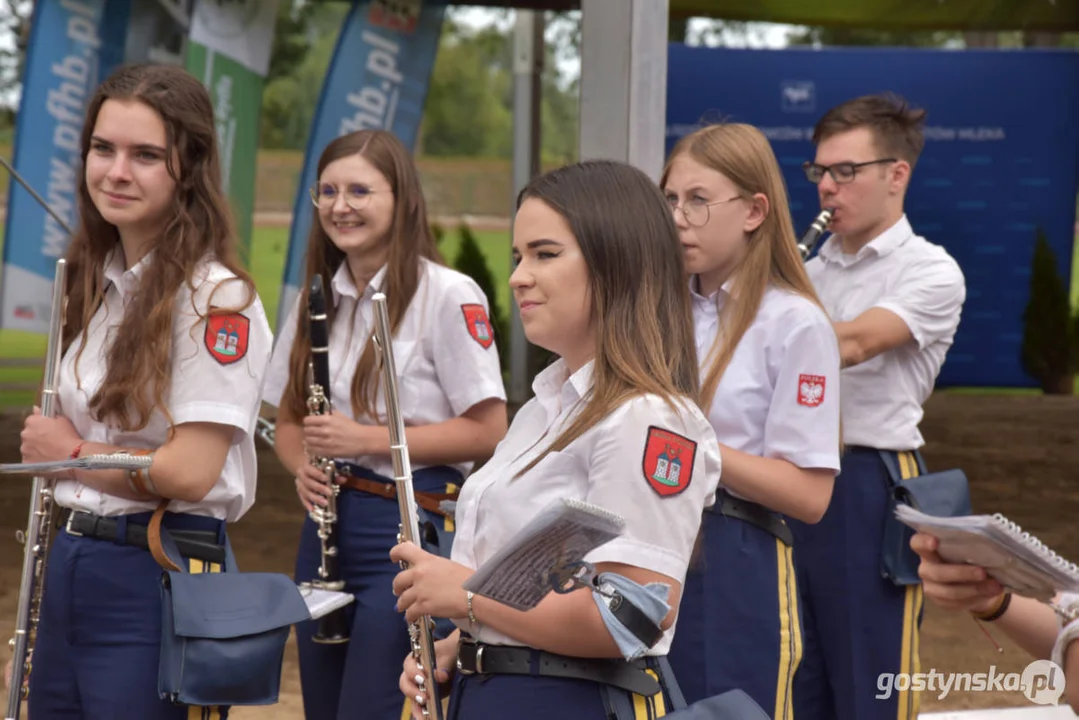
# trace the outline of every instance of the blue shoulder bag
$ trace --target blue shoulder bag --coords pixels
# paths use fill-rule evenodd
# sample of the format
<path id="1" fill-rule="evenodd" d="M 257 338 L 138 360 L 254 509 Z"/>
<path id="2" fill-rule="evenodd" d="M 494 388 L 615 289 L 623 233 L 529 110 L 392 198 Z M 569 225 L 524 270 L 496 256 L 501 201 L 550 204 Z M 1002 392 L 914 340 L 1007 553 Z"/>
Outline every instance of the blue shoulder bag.
<path id="1" fill-rule="evenodd" d="M 159 696 L 177 704 L 203 706 L 269 705 L 278 702 L 284 649 L 292 625 L 310 618 L 310 613 L 296 584 L 286 575 L 278 573 L 239 573 L 231 546 L 226 538 L 226 562 L 222 573 L 191 574 L 168 531 L 161 523 L 167 501 L 163 501 L 152 517 L 148 530 L 148 544 L 157 562 L 167 571 L 162 574 L 162 629 L 158 686 Z"/>
<path id="2" fill-rule="evenodd" d="M 940 517 L 956 517 L 972 514 L 968 480 L 962 470 L 956 469 L 927 474 L 920 453 L 912 453 L 917 462 L 920 475 L 903 479 L 896 454 L 880 450 L 880 456 L 887 470 L 889 481 L 889 495 L 888 510 L 884 523 L 881 563 L 882 576 L 899 586 L 921 584 L 918 574 L 919 556 L 909 547 L 914 530 L 896 518 L 895 509 L 899 503 L 904 503 L 923 513 Z"/>

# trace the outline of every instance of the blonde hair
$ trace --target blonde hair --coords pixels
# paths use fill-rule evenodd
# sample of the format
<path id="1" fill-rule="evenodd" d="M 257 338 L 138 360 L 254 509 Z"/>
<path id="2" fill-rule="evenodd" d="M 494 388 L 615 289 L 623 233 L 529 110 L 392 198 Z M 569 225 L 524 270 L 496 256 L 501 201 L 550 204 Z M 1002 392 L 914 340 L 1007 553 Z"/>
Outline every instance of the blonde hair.
<path id="1" fill-rule="evenodd" d="M 712 360 L 701 386 L 701 407 L 708 411 L 721 379 L 740 341 L 755 319 L 769 285 L 803 296 L 824 310 L 805 270 L 800 254 L 790 214 L 786 187 L 775 155 L 766 137 L 754 126 L 733 123 L 709 125 L 681 139 L 673 150 L 662 173 L 660 187 L 666 186 L 672 164 L 677 158 L 685 156 L 725 176 L 737 187 L 741 196 L 748 198 L 760 192 L 768 199 L 768 211 L 762 223 L 749 235 L 747 253 L 732 279 L 731 294 L 739 300 L 724 306 L 715 343 L 708 353 Z"/>

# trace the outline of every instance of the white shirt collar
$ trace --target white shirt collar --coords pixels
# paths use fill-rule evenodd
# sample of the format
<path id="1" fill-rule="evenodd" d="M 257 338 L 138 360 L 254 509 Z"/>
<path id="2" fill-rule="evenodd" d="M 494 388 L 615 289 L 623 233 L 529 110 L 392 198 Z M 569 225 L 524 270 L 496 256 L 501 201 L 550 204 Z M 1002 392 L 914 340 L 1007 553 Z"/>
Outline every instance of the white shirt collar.
<path id="1" fill-rule="evenodd" d="M 819 254 L 824 261 L 845 264 L 850 264 L 858 261 L 871 254 L 881 257 L 889 254 L 901 246 L 913 236 L 913 230 L 905 213 L 896 223 L 864 246 L 852 256 L 843 254 L 839 239 L 834 234 L 822 245 Z"/>
<path id="2" fill-rule="evenodd" d="M 147 252 L 139 262 L 130 269 L 125 269 L 125 258 L 121 244 L 119 240 L 106 256 L 103 268 L 103 277 L 106 282 L 106 286 L 111 283 L 123 297 L 129 295 L 137 286 L 138 281 L 142 274 L 148 266 L 154 253 L 153 249 Z"/>
<path id="3" fill-rule="evenodd" d="M 537 401 L 547 413 L 549 423 L 566 409 L 576 403 L 588 393 L 592 387 L 593 380 L 594 360 L 587 363 L 571 375 L 564 359 L 560 358 L 535 376 L 532 387 Z"/>
<path id="4" fill-rule="evenodd" d="M 341 297 L 347 297 L 356 301 L 361 298 L 348 266 L 347 259 L 340 264 L 331 281 L 331 286 L 334 292 L 336 306 L 337 300 Z M 382 287 L 388 267 L 385 263 L 365 287 L 363 295 L 369 298 Z"/>

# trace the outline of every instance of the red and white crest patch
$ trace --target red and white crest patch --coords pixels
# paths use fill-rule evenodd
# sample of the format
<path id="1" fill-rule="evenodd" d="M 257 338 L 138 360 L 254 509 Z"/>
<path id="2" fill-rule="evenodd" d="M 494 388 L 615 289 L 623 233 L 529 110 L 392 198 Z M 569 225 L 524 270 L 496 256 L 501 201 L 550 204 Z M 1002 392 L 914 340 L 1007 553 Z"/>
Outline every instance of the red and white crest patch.
<path id="1" fill-rule="evenodd" d="M 462 304 L 461 308 L 464 314 L 467 329 L 472 338 L 478 342 L 485 349 L 490 348 L 493 343 L 493 330 L 484 307 L 479 304 Z"/>
<path id="2" fill-rule="evenodd" d="M 210 315 L 207 320 L 204 338 L 206 347 L 212 357 L 223 365 L 232 364 L 245 357 L 248 349 L 249 329 L 249 318 L 239 313 Z"/>
<path id="3" fill-rule="evenodd" d="M 368 20 L 372 25 L 403 33 L 410 34 L 414 32 L 416 28 L 422 5 L 421 0 L 371 0 Z"/>
<path id="4" fill-rule="evenodd" d="M 648 429 L 642 464 L 642 470 L 645 478 L 653 490 L 663 498 L 679 494 L 689 486 L 693 470 L 697 443 L 681 435 L 653 426 Z"/>
<path id="5" fill-rule="evenodd" d="M 798 390 L 798 404 L 810 407 L 815 407 L 819 405 L 823 402 L 825 395 L 826 378 L 822 376 L 803 374 L 799 375 Z"/>

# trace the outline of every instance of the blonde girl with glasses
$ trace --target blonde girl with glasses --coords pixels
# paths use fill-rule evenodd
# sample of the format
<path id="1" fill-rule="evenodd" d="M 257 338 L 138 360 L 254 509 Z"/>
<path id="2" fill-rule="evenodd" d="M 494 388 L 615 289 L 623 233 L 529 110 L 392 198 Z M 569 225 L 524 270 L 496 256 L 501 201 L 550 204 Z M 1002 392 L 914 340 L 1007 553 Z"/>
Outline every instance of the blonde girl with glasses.
<path id="1" fill-rule="evenodd" d="M 294 477 L 299 499 L 308 514 L 303 526 L 296 565 L 296 581 L 315 580 L 322 551 L 312 510 L 325 506 L 330 492 L 337 492 L 337 548 L 341 577 L 356 600 L 346 609 L 350 633 L 345 643 L 314 642 L 315 621 L 296 626 L 305 714 L 309 720 L 329 720 L 361 713 L 372 720 L 398 720 L 404 711 L 397 687 L 399 670 L 386 659 L 402 657 L 410 648 L 407 625 L 395 609 L 391 583 L 398 568 L 388 557 L 397 539 L 399 512 L 393 489 L 389 432 L 373 342 L 373 295 L 381 290 L 387 297 L 399 386 L 417 498 L 426 522 L 439 539 L 435 551 L 448 555 L 452 524 L 439 510 L 441 500 L 453 499 L 473 464 L 489 456 L 507 429 L 505 394 L 493 329 L 488 317 L 488 299 L 472 279 L 443 265 L 436 248 L 416 167 L 406 148 L 388 131 L 365 130 L 336 138 L 323 151 L 310 197 L 318 212 L 309 234 L 303 289 L 275 345 L 263 400 L 278 408 L 274 451 Z M 307 415 L 309 342 L 307 293 L 315 274 L 323 276 L 328 317 L 331 415 Z M 337 489 L 328 486 L 308 455 L 335 459 Z"/>
<path id="2" fill-rule="evenodd" d="M 791 718 L 792 681 L 802 655 L 802 637 L 791 537 L 784 515 L 816 523 L 827 509 L 839 463 L 839 352 L 836 336 L 805 272 L 797 247 L 780 169 L 768 141 L 758 129 L 741 123 L 704 127 L 678 142 L 663 172 L 660 184 L 674 215 L 690 285 L 702 386 L 701 404 L 716 433 L 724 468 L 716 503 L 705 514 L 695 560 L 685 580 L 678 629 L 669 657 L 688 704 L 739 687 L 777 720 Z"/>

